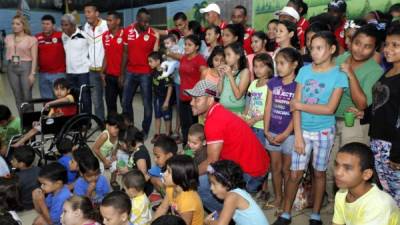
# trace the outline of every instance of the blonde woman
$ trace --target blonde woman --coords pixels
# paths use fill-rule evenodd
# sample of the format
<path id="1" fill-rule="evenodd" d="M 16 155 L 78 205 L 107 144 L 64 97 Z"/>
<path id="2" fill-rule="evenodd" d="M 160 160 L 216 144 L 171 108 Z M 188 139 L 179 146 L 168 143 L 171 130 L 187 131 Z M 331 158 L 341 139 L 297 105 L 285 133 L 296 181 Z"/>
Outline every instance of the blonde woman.
<path id="1" fill-rule="evenodd" d="M 38 50 L 37 39 L 31 35 L 29 24 L 25 17 L 19 15 L 15 15 L 12 21 L 12 27 L 13 33 L 6 36 L 5 40 L 6 50 L 6 58 L 8 61 L 7 73 L 9 82 L 15 97 L 16 105 L 19 111 L 22 103 L 32 99 L 32 88 L 35 78 L 37 62 L 37 52 Z"/>

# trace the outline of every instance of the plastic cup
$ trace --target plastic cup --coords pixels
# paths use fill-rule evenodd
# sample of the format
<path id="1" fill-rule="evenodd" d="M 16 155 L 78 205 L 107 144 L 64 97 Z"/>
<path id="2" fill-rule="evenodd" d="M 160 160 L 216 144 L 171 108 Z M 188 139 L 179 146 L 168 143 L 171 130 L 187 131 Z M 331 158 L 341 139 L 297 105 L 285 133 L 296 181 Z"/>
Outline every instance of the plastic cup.
<path id="1" fill-rule="evenodd" d="M 126 166 L 126 165 L 125 161 L 121 160 L 119 160 L 117 164 L 117 168 L 122 168 Z"/>
<path id="2" fill-rule="evenodd" d="M 348 127 L 353 127 L 354 125 L 355 117 L 354 113 L 350 112 L 345 112 L 344 114 L 345 126 Z"/>

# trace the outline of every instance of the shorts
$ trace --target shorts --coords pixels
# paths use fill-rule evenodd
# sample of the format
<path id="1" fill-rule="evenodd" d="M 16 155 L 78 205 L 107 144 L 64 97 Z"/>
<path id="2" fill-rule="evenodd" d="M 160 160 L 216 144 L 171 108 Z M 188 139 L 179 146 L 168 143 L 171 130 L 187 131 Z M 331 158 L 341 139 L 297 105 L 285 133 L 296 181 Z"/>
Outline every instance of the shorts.
<path id="1" fill-rule="evenodd" d="M 155 117 L 156 119 L 163 118 L 165 122 L 166 121 L 170 121 L 172 118 L 172 109 L 170 105 L 166 111 L 163 111 L 162 107 L 164 102 L 165 98 L 164 96 L 155 96 L 157 95 L 153 96 L 153 100 Z"/>
<path id="2" fill-rule="evenodd" d="M 291 171 L 305 170 L 307 168 L 311 157 L 311 152 L 313 153 L 312 158 L 313 159 L 312 164 L 314 169 L 318 171 L 326 171 L 328 166 L 330 155 L 334 141 L 335 133 L 335 126 L 319 131 L 314 132 L 304 131 L 303 129 L 303 137 L 305 145 L 305 154 L 301 155 L 294 151 L 293 151 L 292 156 Z"/>
<path id="3" fill-rule="evenodd" d="M 276 145 L 269 143 L 268 139 L 266 139 L 266 146 L 265 144 L 266 149 L 270 152 L 279 152 L 286 155 L 292 155 L 292 153 L 294 150 L 294 139 L 295 141 L 294 135 L 289 135 L 284 142 L 279 145 Z M 273 136 L 271 137 L 275 137 L 278 135 L 274 133 L 269 133 Z"/>
<path id="4" fill-rule="evenodd" d="M 260 142 L 264 148 L 266 148 L 266 144 L 267 140 L 264 133 L 264 130 L 259 128 L 252 127 L 253 134 L 254 133 L 257 137 L 257 138 Z"/>

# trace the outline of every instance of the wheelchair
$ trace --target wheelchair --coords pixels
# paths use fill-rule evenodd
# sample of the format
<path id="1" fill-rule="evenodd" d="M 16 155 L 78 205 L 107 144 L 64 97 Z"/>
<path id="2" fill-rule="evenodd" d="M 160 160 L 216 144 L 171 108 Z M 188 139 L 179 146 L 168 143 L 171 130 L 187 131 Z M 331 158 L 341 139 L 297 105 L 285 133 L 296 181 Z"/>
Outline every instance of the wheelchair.
<path id="1" fill-rule="evenodd" d="M 21 104 L 21 123 L 23 134 L 32 129 L 32 125 L 35 121 L 39 121 L 41 125 L 41 131 L 32 139 L 28 143 L 34 150 L 39 159 L 38 160 L 38 165 L 46 164 L 50 161 L 57 160 L 61 155 L 57 152 L 56 148 L 59 142 L 65 138 L 71 139 L 74 149 L 82 147 L 89 147 L 90 143 L 94 143 L 97 137 L 105 128 L 105 124 L 96 116 L 90 113 L 82 113 L 83 106 L 82 99 L 82 94 L 85 89 L 89 89 L 93 87 L 89 85 L 83 85 L 77 90 L 71 89 L 71 93 L 77 101 L 73 103 L 68 103 L 52 104 L 47 108 L 43 107 L 41 110 L 35 111 L 35 106 L 42 105 L 55 99 L 35 99 Z M 48 110 L 53 108 L 68 107 L 74 106 L 78 108 L 75 115 L 69 116 L 49 117 L 47 116 Z M 11 157 L 9 155 L 12 144 L 16 142 L 23 135 L 21 134 L 12 137 L 9 143 L 8 150 L 6 156 L 10 161 Z"/>

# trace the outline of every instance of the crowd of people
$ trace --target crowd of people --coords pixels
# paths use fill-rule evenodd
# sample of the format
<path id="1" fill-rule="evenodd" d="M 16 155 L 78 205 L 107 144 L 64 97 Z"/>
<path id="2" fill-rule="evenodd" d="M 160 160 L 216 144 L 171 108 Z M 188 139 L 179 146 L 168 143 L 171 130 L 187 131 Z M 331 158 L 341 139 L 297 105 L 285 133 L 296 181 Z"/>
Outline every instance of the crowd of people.
<path id="1" fill-rule="evenodd" d="M 400 43 L 400 4 L 391 5 L 389 12 L 371 11 L 362 18 L 351 20 L 346 18 L 347 3 L 343 0 L 333 0 L 328 4 L 327 11 L 306 20 L 308 5 L 302 0 L 289 0 L 286 6 L 274 14 L 276 18 L 265 23 L 266 31 L 255 31 L 248 23 L 247 9 L 240 5 L 232 8 L 231 23 L 222 20 L 220 7 L 213 2 L 200 10 L 208 24 L 204 29 L 198 21 L 190 21 L 183 11 L 173 16 L 175 27 L 167 30 L 153 28 L 149 11 L 144 8 L 138 10 L 135 21 L 123 29 L 121 14 L 111 10 L 103 20 L 96 4 L 90 2 L 84 6 L 86 22 L 83 27 L 79 27 L 73 14 L 66 14 L 61 17 L 61 31 L 56 30 L 56 19 L 49 14 L 42 17 L 42 32 L 32 37 L 27 19 L 20 15 L 15 16 L 12 23 L 13 33 L 5 37 L 7 74 L 19 114 L 13 116 L 9 106 L 0 105 L 0 224 L 19 224 L 19 210 L 35 210 L 37 214 L 34 224 L 92 225 L 97 224 L 128 225 L 132 224 L 243 225 L 287 225 L 297 221 L 290 214 L 300 192 L 309 198 L 307 207 L 312 208 L 309 225 L 322 225 L 321 210 L 324 200 L 334 205 L 332 223 L 336 225 L 353 224 L 400 225 Z M 32 88 L 37 77 L 41 98 L 53 99 L 43 106 L 49 110 L 48 117 L 74 116 L 78 113 L 92 113 L 106 124 L 105 130 L 101 132 L 92 146 L 75 146 L 70 139 L 64 138 L 57 143 L 58 161 L 40 167 L 34 166 L 35 152 L 28 142 L 42 130 L 39 122 L 34 123 L 32 129 L 9 146 L 10 137 L 21 132 L 22 103 L 32 99 Z M 139 86 L 143 107 L 143 118 L 140 129 L 134 126 L 133 100 Z M 152 158 L 144 142 L 149 138 L 153 115 L 155 131 L 151 138 Z M 88 85 L 79 101 L 73 91 L 83 85 Z M 80 110 L 74 105 L 51 107 L 52 103 L 81 103 Z M 311 178 L 311 188 L 303 189 L 304 176 Z M 277 218 L 267 218 L 262 210 L 273 210 Z M 157 205 L 154 196 L 160 197 Z M 273 180 L 270 188 L 269 174 Z"/>

